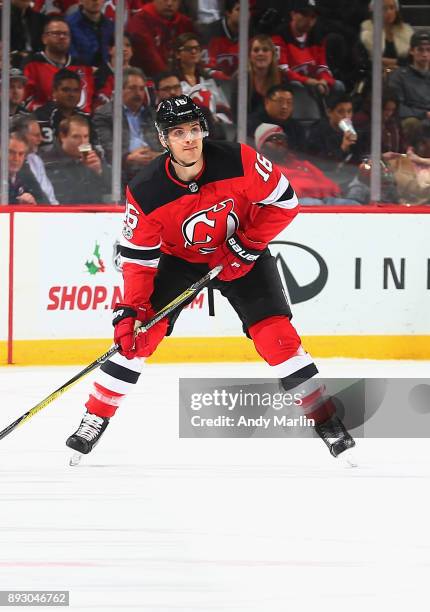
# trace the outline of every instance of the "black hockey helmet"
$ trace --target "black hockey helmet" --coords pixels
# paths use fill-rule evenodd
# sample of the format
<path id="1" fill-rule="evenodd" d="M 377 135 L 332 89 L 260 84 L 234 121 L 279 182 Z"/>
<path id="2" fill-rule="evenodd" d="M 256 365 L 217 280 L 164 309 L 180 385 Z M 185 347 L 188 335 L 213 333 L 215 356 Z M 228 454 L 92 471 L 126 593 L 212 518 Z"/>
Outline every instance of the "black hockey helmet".
<path id="1" fill-rule="evenodd" d="M 209 131 L 206 119 L 202 111 L 192 100 L 189 96 L 184 95 L 170 97 L 162 101 L 158 106 L 156 112 L 156 118 L 155 125 L 160 136 L 165 140 L 167 136 L 168 129 L 187 122 L 198 120 L 204 137 L 208 136 Z"/>

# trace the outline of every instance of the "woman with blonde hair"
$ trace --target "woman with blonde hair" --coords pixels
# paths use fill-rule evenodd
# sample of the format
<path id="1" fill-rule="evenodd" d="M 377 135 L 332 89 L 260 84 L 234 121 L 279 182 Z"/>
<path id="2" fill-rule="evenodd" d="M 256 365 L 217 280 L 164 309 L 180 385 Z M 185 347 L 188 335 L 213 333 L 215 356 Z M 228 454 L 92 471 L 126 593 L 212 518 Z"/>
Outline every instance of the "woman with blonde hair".
<path id="1" fill-rule="evenodd" d="M 253 112 L 264 104 L 264 96 L 271 87 L 284 83 L 285 79 L 282 72 L 279 67 L 277 59 L 275 47 L 270 36 L 263 34 L 259 34 L 250 39 L 249 52 L 248 95 L 248 112 Z M 233 89 L 233 105 L 237 105 L 237 92 L 238 86 L 236 78 Z"/>

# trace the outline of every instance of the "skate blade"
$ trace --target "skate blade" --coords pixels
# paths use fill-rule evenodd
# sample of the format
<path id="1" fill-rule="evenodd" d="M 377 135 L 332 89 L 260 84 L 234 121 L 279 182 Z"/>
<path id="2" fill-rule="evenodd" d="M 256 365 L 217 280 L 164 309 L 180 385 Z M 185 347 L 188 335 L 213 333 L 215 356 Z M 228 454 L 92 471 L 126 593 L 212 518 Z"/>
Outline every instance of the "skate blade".
<path id="1" fill-rule="evenodd" d="M 345 466 L 346 467 L 350 468 L 354 468 L 358 467 L 358 463 L 356 458 L 355 455 L 351 449 L 346 450 L 340 454 L 340 458 L 343 462 Z"/>
<path id="2" fill-rule="evenodd" d="M 72 467 L 80 464 L 83 455 L 81 454 L 83 453 L 76 452 L 70 457 L 69 462 L 69 466 L 73 466 Z"/>

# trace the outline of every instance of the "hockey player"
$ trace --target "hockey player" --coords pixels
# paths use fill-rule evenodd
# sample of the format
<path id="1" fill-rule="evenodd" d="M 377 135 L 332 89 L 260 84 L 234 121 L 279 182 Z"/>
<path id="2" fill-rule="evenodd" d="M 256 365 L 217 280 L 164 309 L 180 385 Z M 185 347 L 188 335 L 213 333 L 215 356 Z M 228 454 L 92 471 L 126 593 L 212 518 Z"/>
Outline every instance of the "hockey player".
<path id="1" fill-rule="evenodd" d="M 102 365 L 86 406 L 87 410 L 78 429 L 65 443 L 79 453 L 88 454 L 99 440 L 123 398 L 138 381 L 144 359 L 152 354 L 165 336 L 171 333 L 179 312 L 175 312 L 144 333 L 135 334 L 136 326 L 152 317 L 156 312 L 219 263 L 224 267 L 212 284 L 230 303 L 240 318 L 245 332 L 287 392 L 300 385 L 303 399 L 302 406 L 307 416 L 316 419 L 316 429 L 335 457 L 355 443 L 335 414 L 333 403 L 323 396 L 323 388 L 314 377 L 318 371 L 311 356 L 303 349 L 300 338 L 290 321 L 291 313 L 274 260 L 267 244 L 294 219 L 298 211 L 298 199 L 284 174 L 268 160 L 247 145 L 203 140 L 208 132 L 205 117 L 189 97 L 182 95 L 165 99 L 157 108 L 156 126 L 166 154 L 153 161 L 132 180 L 126 192 L 126 209 L 121 241 L 124 284 L 124 303 L 116 305 L 113 321 L 115 342 L 121 346 L 120 352 Z"/>

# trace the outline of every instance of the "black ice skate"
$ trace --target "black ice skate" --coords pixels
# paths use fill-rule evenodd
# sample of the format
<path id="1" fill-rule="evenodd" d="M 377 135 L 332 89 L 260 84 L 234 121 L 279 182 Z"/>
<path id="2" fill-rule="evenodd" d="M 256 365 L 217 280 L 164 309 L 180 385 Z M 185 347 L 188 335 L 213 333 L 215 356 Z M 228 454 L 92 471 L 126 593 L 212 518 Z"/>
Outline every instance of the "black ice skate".
<path id="1" fill-rule="evenodd" d="M 109 422 L 109 418 L 102 417 L 86 412 L 76 432 L 69 437 L 66 442 L 66 445 L 80 454 L 87 454 L 91 452 L 94 447 L 99 441 Z M 79 462 L 80 455 L 71 459 L 71 466 Z"/>
<path id="2" fill-rule="evenodd" d="M 348 432 L 340 419 L 335 414 L 322 423 L 315 425 L 315 430 L 325 443 L 334 457 L 338 457 L 343 452 L 354 447 L 356 442 Z"/>

